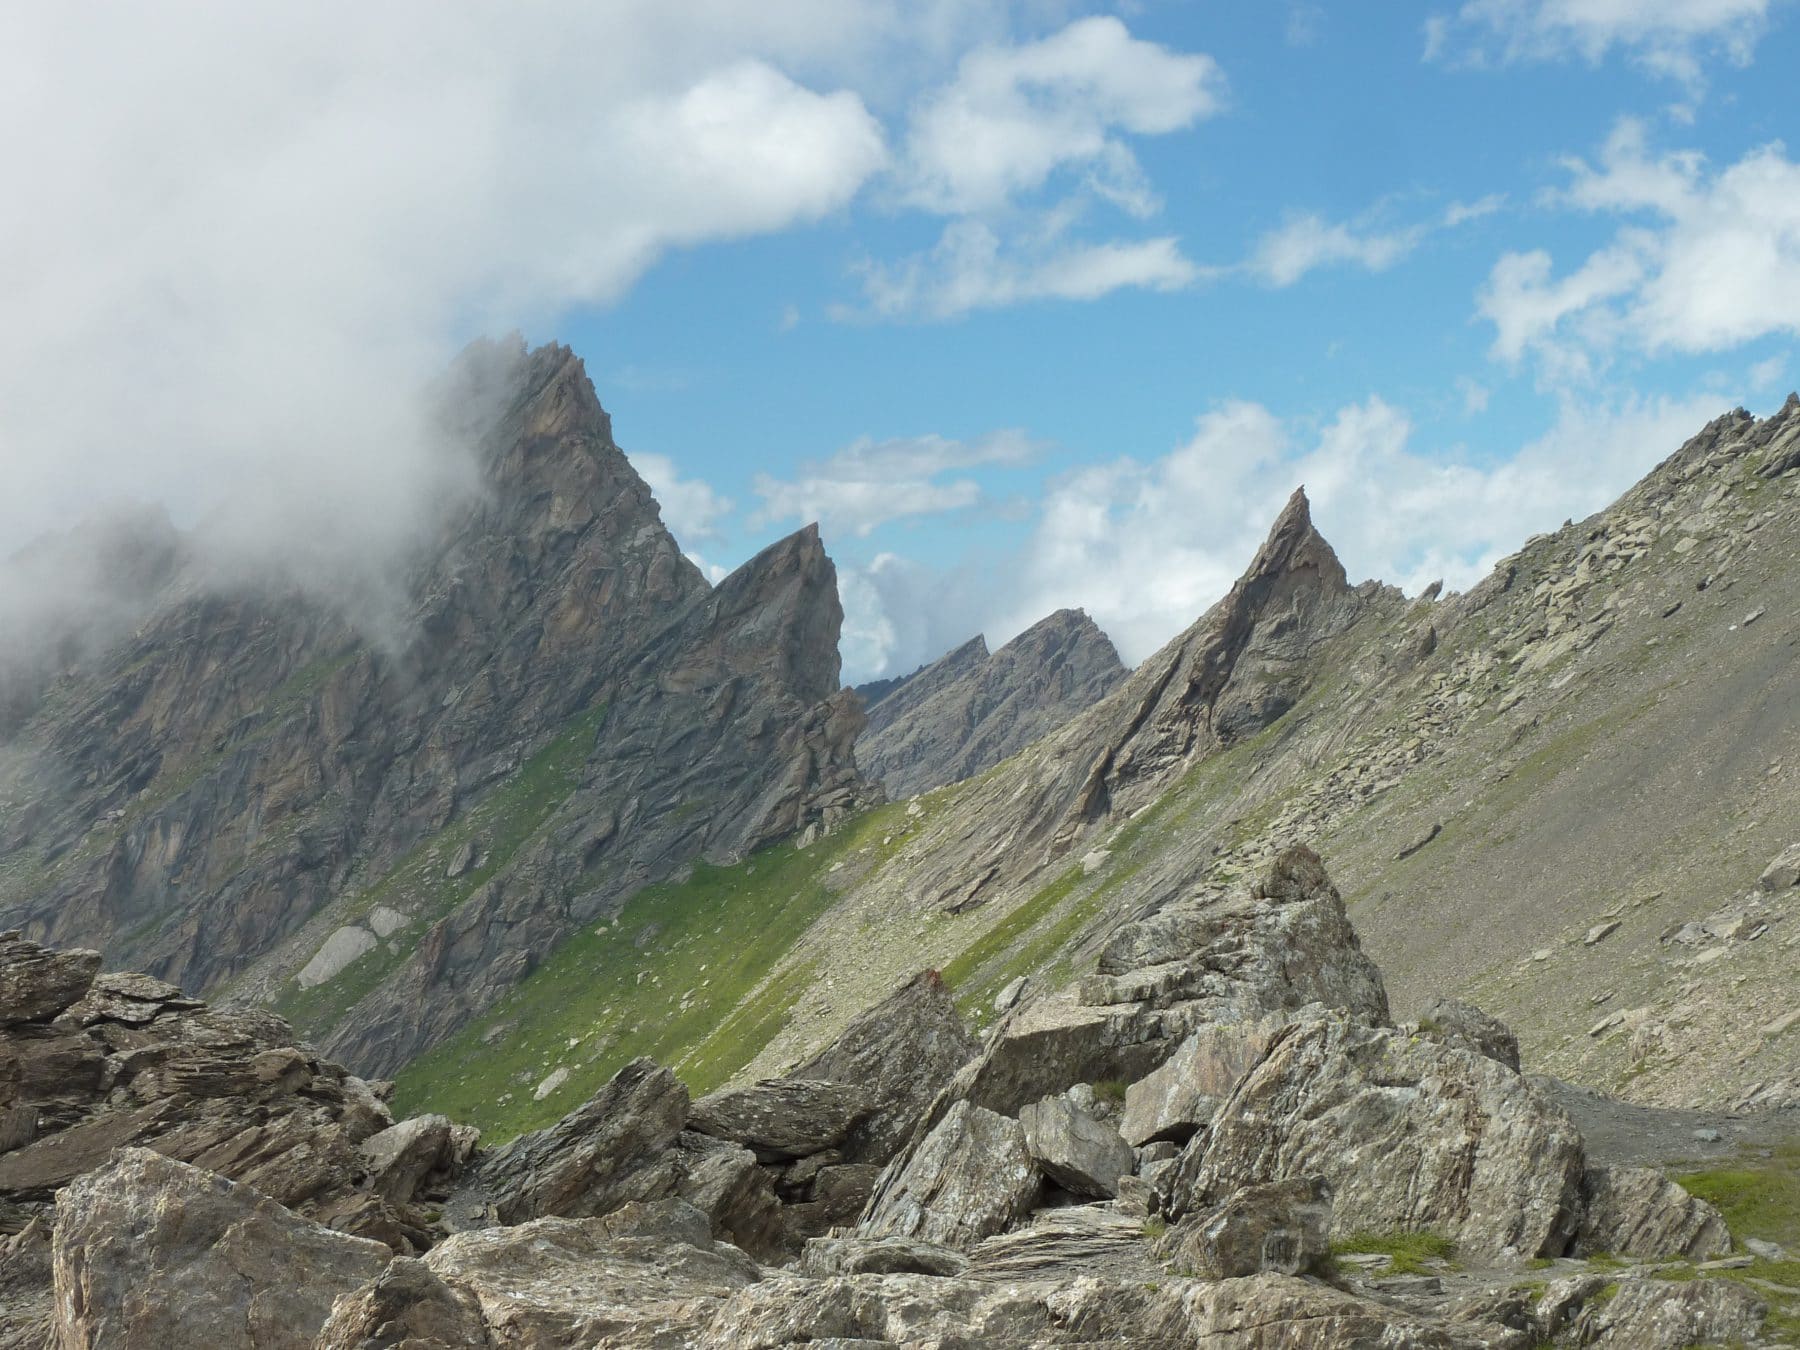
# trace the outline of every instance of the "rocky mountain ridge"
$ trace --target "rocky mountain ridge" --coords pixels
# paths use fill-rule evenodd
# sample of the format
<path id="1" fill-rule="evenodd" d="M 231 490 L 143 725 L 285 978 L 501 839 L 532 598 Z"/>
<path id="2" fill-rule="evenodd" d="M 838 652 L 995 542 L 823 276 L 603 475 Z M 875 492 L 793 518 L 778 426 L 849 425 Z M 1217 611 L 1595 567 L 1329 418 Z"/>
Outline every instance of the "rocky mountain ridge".
<path id="1" fill-rule="evenodd" d="M 876 795 L 853 767 L 860 712 L 838 685 L 836 574 L 811 528 L 775 545 L 713 589 L 662 526 L 649 491 L 617 447 L 580 361 L 565 348 L 503 343 L 471 347 L 451 377 L 456 436 L 472 444 L 482 487 L 419 553 L 405 582 L 411 608 L 396 640 L 302 594 L 220 586 L 177 567 L 129 640 L 95 652 L 33 697 L 8 743 L 0 792 L 0 918 L 45 941 L 103 944 L 113 959 L 193 987 L 284 1007 L 313 1035 L 370 1071 L 394 1068 L 502 993 L 574 926 L 604 916 L 637 889 L 701 858 L 725 862 L 806 827 L 826 828 Z"/>
<path id="2" fill-rule="evenodd" d="M 1098 700 L 1126 676 L 1125 669 L 1110 641 L 1082 610 L 1060 610 L 1033 625 L 991 655 L 980 636 L 879 692 L 869 705 L 868 724 L 855 745 L 859 768 L 896 798 L 907 797 L 972 776 L 1010 757 Z"/>

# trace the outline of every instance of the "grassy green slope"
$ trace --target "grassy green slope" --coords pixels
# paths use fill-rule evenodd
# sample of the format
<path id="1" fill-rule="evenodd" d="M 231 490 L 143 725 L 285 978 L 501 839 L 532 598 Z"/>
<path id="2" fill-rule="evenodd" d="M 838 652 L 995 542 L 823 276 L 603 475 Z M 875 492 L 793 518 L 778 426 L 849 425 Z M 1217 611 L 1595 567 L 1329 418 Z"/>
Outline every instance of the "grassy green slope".
<path id="1" fill-rule="evenodd" d="M 481 1127 L 492 1140 L 552 1122 L 587 1098 L 625 1062 L 644 1054 L 672 1067 L 697 1095 L 716 1087 L 747 1063 L 777 1031 L 816 974 L 808 961 L 777 968 L 806 930 L 838 898 L 839 872 L 858 874 L 881 861 L 882 845 L 906 819 L 904 806 L 892 805 L 865 813 L 845 828 L 803 850 L 790 843 L 767 849 L 732 867 L 697 865 L 686 880 L 649 887 L 634 896 L 614 921 L 573 935 L 507 997 L 449 1041 L 412 1063 L 398 1078 L 397 1109 L 406 1114 L 436 1110 Z M 565 1076 L 539 1098 L 538 1086 L 559 1070 Z"/>

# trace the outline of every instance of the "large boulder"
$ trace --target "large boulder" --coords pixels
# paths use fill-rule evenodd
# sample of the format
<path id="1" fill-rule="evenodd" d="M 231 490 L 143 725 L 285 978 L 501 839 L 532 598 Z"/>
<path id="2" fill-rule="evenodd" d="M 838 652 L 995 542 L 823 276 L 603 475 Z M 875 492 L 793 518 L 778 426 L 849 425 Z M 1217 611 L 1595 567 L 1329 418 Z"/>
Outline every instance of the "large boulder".
<path id="1" fill-rule="evenodd" d="M 670 1346 L 702 1343 L 702 1334 L 723 1299 L 760 1279 L 757 1265 L 734 1247 L 712 1240 L 708 1218 L 679 1199 L 667 1199 L 649 1204 L 630 1203 L 603 1217 L 579 1219 L 552 1218 L 455 1234 L 428 1253 L 424 1264 L 451 1290 L 464 1290 L 476 1300 L 490 1340 L 511 1350 L 561 1350 L 565 1347 L 609 1345 Z"/>
<path id="2" fill-rule="evenodd" d="M 1453 999 L 1433 999 L 1421 1010 L 1416 1026 L 1419 1034 L 1444 1044 L 1480 1053 L 1518 1073 L 1521 1067 L 1519 1044 L 1515 1033 L 1500 1020 L 1469 1004 Z"/>
<path id="3" fill-rule="evenodd" d="M 881 1179 L 859 1231 L 863 1236 L 919 1238 L 961 1248 L 1010 1226 L 1029 1212 L 1041 1191 L 1041 1180 L 1020 1122 L 960 1101 L 906 1158 L 895 1161 Z"/>
<path id="4" fill-rule="evenodd" d="M 256 1350 L 309 1350 L 338 1298 L 377 1276 L 392 1256 L 387 1247 L 306 1221 L 251 1188 L 141 1148 L 127 1148 L 111 1162 L 61 1190 L 52 1258 L 60 1343 L 64 1350 L 162 1350 L 182 1346 Z"/>
<path id="5" fill-rule="evenodd" d="M 1119 1179 L 1134 1170 L 1135 1153 L 1112 1124 L 1097 1120 L 1065 1095 L 1057 1095 L 1026 1106 L 1019 1115 L 1028 1151 L 1048 1179 L 1075 1196 L 1110 1199 L 1117 1196 Z"/>
<path id="6" fill-rule="evenodd" d="M 1243 1186 L 1216 1204 L 1189 1215 L 1163 1236 L 1158 1253 L 1179 1272 L 1204 1279 L 1230 1279 L 1271 1271 L 1292 1275 L 1321 1273 L 1329 1262 L 1329 1205 L 1323 1202 L 1318 1185 L 1308 1178 Z"/>
<path id="7" fill-rule="evenodd" d="M 1128 1087 L 1119 1132 L 1134 1148 L 1162 1140 L 1183 1144 L 1211 1121 L 1215 1112 L 1247 1072 L 1261 1060 L 1277 1032 L 1290 1020 L 1284 1015 L 1211 1023 L 1198 1028 L 1163 1064 Z"/>
<path id="8" fill-rule="evenodd" d="M 749 1087 L 715 1092 L 694 1102 L 687 1117 L 690 1130 L 744 1145 L 765 1162 L 791 1160 L 820 1152 L 843 1143 L 854 1126 L 872 1112 L 875 1106 L 868 1093 L 852 1084 L 802 1079 L 766 1079 Z"/>
<path id="9" fill-rule="evenodd" d="M 1605 1347 L 1609 1350 L 1680 1350 L 1699 1345 L 1743 1345 L 1755 1336 L 1767 1313 L 1767 1304 L 1750 1290 L 1732 1281 L 1707 1279 L 1681 1281 L 1635 1278 L 1620 1281 L 1610 1297 L 1589 1299 L 1573 1322 L 1575 1345 Z"/>
<path id="10" fill-rule="evenodd" d="M 1174 1215 L 1193 1212 L 1250 1183 L 1320 1177 L 1332 1198 L 1334 1234 L 1428 1230 L 1449 1238 L 1471 1259 L 1503 1260 L 1562 1255 L 1576 1231 L 1581 1213 L 1582 1143 L 1569 1117 L 1515 1073 L 1487 1057 L 1397 1032 L 1335 1018 L 1290 1026 L 1222 1107 L 1208 1131 L 1188 1146 L 1169 1181 L 1167 1207 Z"/>
<path id="11" fill-rule="evenodd" d="M 458 1177 L 473 1154 L 480 1133 L 472 1127 L 458 1126 L 441 1114 L 432 1114 L 408 1119 L 368 1137 L 357 1148 L 367 1170 L 366 1185 L 377 1194 L 394 1203 L 406 1203 L 419 1194 L 440 1198 Z"/>
<path id="12" fill-rule="evenodd" d="M 1175 1055 L 1193 1033 L 1214 1024 L 1268 1021 L 1277 1026 L 1311 1009 L 1339 1010 L 1373 1025 L 1386 1025 L 1390 1011 L 1380 972 L 1363 951 L 1340 896 L 1315 853 L 1296 844 L 1275 857 L 1252 883 L 1176 897 L 1152 913 L 1122 926 L 1104 945 L 1095 974 L 1081 981 L 1077 995 L 1029 1000 L 1002 1020 L 978 1058 L 963 1068 L 945 1091 L 947 1099 L 964 1099 L 1005 1114 L 1081 1082 L 1143 1079 Z M 1173 1106 L 1165 1137 L 1179 1137 L 1187 1126 L 1182 1114 L 1199 1108 L 1192 1103 Z"/>
<path id="13" fill-rule="evenodd" d="M 852 1129 L 841 1150 L 845 1161 L 881 1164 L 893 1157 L 907 1140 L 919 1118 L 960 1067 L 976 1055 L 980 1047 L 968 1031 L 937 971 L 922 971 L 882 1001 L 855 1018 L 832 1044 L 796 1071 L 795 1078 L 846 1084 L 865 1094 L 871 1109 Z"/>
<path id="14" fill-rule="evenodd" d="M 372 1350 L 389 1347 L 411 1350 L 490 1350 L 496 1343 L 490 1338 L 479 1301 L 467 1287 L 446 1282 L 419 1259 L 397 1258 L 372 1281 L 338 1299 L 314 1343 L 313 1350 Z"/>
<path id="15" fill-rule="evenodd" d="M 551 1127 L 525 1134 L 485 1157 L 479 1165 L 479 1180 L 503 1222 L 516 1223 L 547 1216 L 586 1217 L 604 1214 L 630 1201 L 666 1196 L 673 1188 L 671 1164 L 665 1155 L 686 1123 L 689 1105 L 688 1091 L 673 1074 L 645 1057 L 627 1064 L 589 1100 Z"/>
<path id="16" fill-rule="evenodd" d="M 0 933 L 0 1027 L 50 1020 L 80 1000 L 87 992 L 100 968 L 100 953 L 89 950 L 54 951 L 27 940 L 16 931 Z"/>
<path id="17" fill-rule="evenodd" d="M 1732 1240 L 1723 1218 L 1710 1203 L 1693 1196 L 1655 1169 L 1641 1167 L 1589 1166 L 1582 1181 L 1582 1216 L 1576 1239 L 1576 1252 L 1585 1255 L 1604 1253 L 1647 1258 L 1682 1258 L 1701 1260 L 1728 1254 Z"/>
<path id="18" fill-rule="evenodd" d="M 359 1146 L 395 1123 L 371 1086 L 298 1043 L 285 1021 L 263 1010 L 216 1011 L 165 982 L 135 974 L 93 974 L 91 954 L 47 952 L 33 944 L 7 940 L 1 960 L 14 990 L 33 989 L 37 994 L 11 1006 L 44 1009 L 67 1003 L 54 1019 L 0 1024 L 0 1204 L 44 1205 L 56 1189 L 108 1163 L 115 1149 L 138 1145 L 249 1184 L 279 1203 L 332 1227 L 376 1237 L 403 1251 L 429 1244 L 426 1219 L 365 1185 L 370 1163 Z"/>
<path id="19" fill-rule="evenodd" d="M 1250 885 L 1178 899 L 1146 917 L 1122 926 L 1102 949 L 1097 974 L 1083 983 L 1083 999 L 1092 1005 L 1148 1001 L 1163 1008 L 1184 1001 L 1225 1003 L 1247 1016 L 1295 1010 L 1315 1003 L 1377 1026 L 1389 1022 L 1389 1006 L 1380 971 L 1362 950 L 1342 900 L 1316 853 L 1297 843 L 1279 853 Z"/>

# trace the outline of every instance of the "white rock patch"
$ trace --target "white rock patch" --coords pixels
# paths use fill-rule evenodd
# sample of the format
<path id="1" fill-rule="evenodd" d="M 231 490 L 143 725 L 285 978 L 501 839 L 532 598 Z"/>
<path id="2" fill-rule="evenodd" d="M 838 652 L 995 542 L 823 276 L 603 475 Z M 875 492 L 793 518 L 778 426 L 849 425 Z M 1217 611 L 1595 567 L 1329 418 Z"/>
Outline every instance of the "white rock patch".
<path id="1" fill-rule="evenodd" d="M 343 926 L 334 931 L 319 950 L 299 973 L 297 978 L 301 988 L 310 988 L 330 980 L 376 945 L 378 940 L 372 932 L 359 926 Z"/>

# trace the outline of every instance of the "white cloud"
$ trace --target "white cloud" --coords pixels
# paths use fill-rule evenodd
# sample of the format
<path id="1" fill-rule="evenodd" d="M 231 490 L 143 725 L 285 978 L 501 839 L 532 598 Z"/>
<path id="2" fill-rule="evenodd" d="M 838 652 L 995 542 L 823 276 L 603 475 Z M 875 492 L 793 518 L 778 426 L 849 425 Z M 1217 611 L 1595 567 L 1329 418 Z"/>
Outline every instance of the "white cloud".
<path id="1" fill-rule="evenodd" d="M 1160 212 L 1161 200 L 1125 138 L 1175 133 L 1215 113 L 1221 105 L 1224 81 L 1213 59 L 1134 38 L 1116 17 L 1082 18 L 1035 42 L 985 45 L 963 57 L 954 78 L 915 105 L 896 177 L 901 203 L 950 218 L 934 247 L 894 260 L 869 260 L 856 267 L 863 303 L 834 307 L 833 317 L 944 320 L 981 310 L 1040 300 L 1090 301 L 1122 289 L 1179 290 L 1202 275 L 1172 236 L 1096 239 L 1075 228 L 1094 207 L 1145 220 Z"/>
<path id="2" fill-rule="evenodd" d="M 937 213 L 957 215 L 996 211 L 1023 193 L 1037 190 L 1058 170 L 1077 169 L 1108 185 L 1135 185 L 1140 171 L 1119 133 L 1158 135 L 1183 129 L 1220 109 L 1224 82 L 1216 63 L 1206 55 L 1180 53 L 1133 37 L 1118 19 L 1109 16 L 1081 19 L 1046 38 L 1026 44 L 986 46 L 965 56 L 953 81 L 924 100 L 913 116 L 902 169 L 908 202 Z"/>
<path id="3" fill-rule="evenodd" d="M 233 498 L 241 538 L 351 550 L 404 529 L 445 458 L 415 424 L 412 394 L 471 329 L 544 325 L 569 305 L 615 299 L 667 250 L 796 226 L 839 210 L 888 163 L 884 133 L 857 93 L 838 86 L 883 53 L 904 66 L 908 26 L 898 0 L 578 4 L 559 0 L 522 10 L 425 4 L 256 6 L 201 0 L 179 6 L 45 6 L 11 17 L 0 55 L 0 291 L 7 299 L 0 325 L 0 549 L 93 508 L 97 483 L 117 495 L 165 501 L 183 521 Z"/>
<path id="4" fill-rule="evenodd" d="M 1612 351 L 1624 345 L 1653 355 L 1726 350 L 1769 334 L 1800 332 L 1800 168 L 1777 142 L 1756 149 L 1722 170 L 1713 173 L 1702 155 L 1691 150 L 1652 154 L 1640 124 L 1626 120 L 1614 131 L 1596 165 L 1570 160 L 1571 184 L 1550 200 L 1581 211 L 1626 217 L 1609 242 L 1559 279 L 1547 251 L 1508 253 L 1497 262 L 1478 297 L 1478 313 L 1495 324 L 1494 355 L 1511 363 L 1535 353 L 1551 379 L 1583 378 Z"/>
<path id="5" fill-rule="evenodd" d="M 1493 215 L 1505 207 L 1507 196 L 1503 193 L 1491 193 L 1471 202 L 1453 202 L 1444 212 L 1442 223 L 1448 229 Z"/>
<path id="6" fill-rule="evenodd" d="M 1789 363 L 1789 354 L 1784 352 L 1773 355 L 1753 364 L 1748 373 L 1748 386 L 1751 390 L 1761 392 L 1779 388 L 1785 381 Z"/>
<path id="7" fill-rule="evenodd" d="M 1699 81 L 1705 60 L 1720 59 L 1739 65 L 1748 63 L 1767 22 L 1772 0 L 1469 0 L 1454 12 L 1431 16 L 1426 25 L 1427 60 L 1458 60 L 1480 65 L 1539 60 L 1581 59 L 1595 64 L 1617 50 L 1652 72 L 1693 85 Z"/>
<path id="8" fill-rule="evenodd" d="M 1374 576 L 1415 591 L 1436 578 L 1465 589 L 1533 534 L 1598 511 L 1722 409 L 1722 399 L 1708 395 L 1680 400 L 1627 398 L 1611 403 L 1562 402 L 1555 424 L 1541 437 L 1492 465 L 1464 462 L 1419 445 L 1406 412 L 1375 396 L 1340 408 L 1321 428 L 1282 418 L 1258 403 L 1229 403 L 1198 419 L 1191 440 L 1148 463 L 1128 458 L 1083 468 L 1053 483 L 1044 494 L 1030 539 L 1016 555 L 945 575 L 889 558 L 878 567 L 852 572 L 859 645 L 845 655 L 857 678 L 908 670 L 979 631 L 1000 643 L 1059 606 L 1084 606 L 1134 664 L 1198 618 L 1240 575 L 1290 492 L 1303 483 L 1313 503 L 1315 520 L 1354 578 Z"/>
<path id="9" fill-rule="evenodd" d="M 1279 227 L 1262 235 L 1249 256 L 1236 270 L 1269 286 L 1282 288 L 1293 285 L 1314 270 L 1331 266 L 1354 266 L 1370 272 L 1383 272 L 1403 259 L 1434 232 L 1453 229 L 1496 213 L 1505 204 L 1505 195 L 1496 193 L 1471 202 L 1453 202 L 1435 219 L 1397 227 L 1378 224 L 1388 208 L 1379 205 L 1353 221 L 1335 222 L 1313 212 L 1291 214 Z M 1212 269 L 1219 274 L 1231 269 Z"/>
<path id="10" fill-rule="evenodd" d="M 1461 397 L 1464 411 L 1467 415 L 1474 416 L 1486 411 L 1491 398 L 1491 389 L 1468 376 L 1459 376 L 1455 381 L 1456 388 Z"/>
<path id="11" fill-rule="evenodd" d="M 968 443 L 933 435 L 877 441 L 865 437 L 826 460 L 802 465 L 798 477 L 786 481 L 765 473 L 757 475 L 753 488 L 763 503 L 752 524 L 818 521 L 826 531 L 864 537 L 890 521 L 967 509 L 986 500 L 981 484 L 969 477 L 940 478 L 984 467 L 1017 467 L 1031 462 L 1039 452 L 1038 445 L 1017 431 L 1001 431 Z"/>
<path id="12" fill-rule="evenodd" d="M 1063 242 L 1007 243 L 989 226 L 977 220 L 959 220 L 947 226 L 934 249 L 891 263 L 868 262 L 859 269 L 864 293 L 864 307 L 839 307 L 839 318 L 952 319 L 974 311 L 1045 299 L 1092 300 L 1121 289 L 1180 290 L 1200 279 L 1203 271 L 1184 257 L 1174 237 L 1095 243 Z"/>
<path id="13" fill-rule="evenodd" d="M 720 538 L 719 523 L 733 511 L 734 503 L 702 480 L 682 478 L 673 460 L 663 455 L 633 451 L 628 458 L 656 496 L 665 525 L 684 544 L 716 541 Z"/>
<path id="14" fill-rule="evenodd" d="M 1385 270 L 1413 250 L 1424 236 L 1423 226 L 1387 232 L 1360 232 L 1349 224 L 1329 222 L 1314 213 L 1292 216 L 1283 225 L 1263 236 L 1245 266 L 1248 272 L 1266 284 L 1279 288 L 1294 284 L 1311 271 L 1328 265 L 1347 264 L 1377 272 Z"/>

